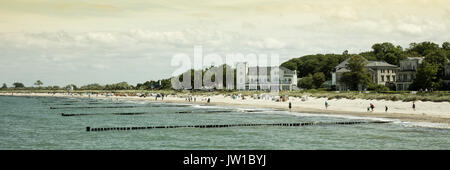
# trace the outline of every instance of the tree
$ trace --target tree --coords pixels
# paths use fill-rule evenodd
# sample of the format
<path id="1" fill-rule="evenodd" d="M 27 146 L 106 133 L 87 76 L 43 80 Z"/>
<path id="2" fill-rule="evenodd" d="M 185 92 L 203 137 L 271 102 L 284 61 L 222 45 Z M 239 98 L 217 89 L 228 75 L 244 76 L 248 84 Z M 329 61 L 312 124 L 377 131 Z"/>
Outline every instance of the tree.
<path id="1" fill-rule="evenodd" d="M 109 84 L 105 85 L 104 89 L 109 90 L 125 90 L 132 89 L 133 87 L 127 84 L 129 83 L 126 82 L 122 82 L 114 84 Z"/>
<path id="2" fill-rule="evenodd" d="M 349 55 L 348 50 L 346 50 L 341 54 L 344 55 L 348 55 L 348 53 Z"/>
<path id="3" fill-rule="evenodd" d="M 1 88 L 2 89 L 7 89 L 7 86 L 4 82 Z"/>
<path id="4" fill-rule="evenodd" d="M 442 49 L 446 51 L 445 52 L 448 60 L 449 59 L 450 61 L 450 43 L 448 42 L 444 42 L 442 45 Z"/>
<path id="5" fill-rule="evenodd" d="M 52 87 L 49 86 L 51 90 L 59 90 L 61 88 L 58 86 L 50 86 Z"/>
<path id="6" fill-rule="evenodd" d="M 281 64 L 282 67 L 292 70 L 297 70 L 297 63 L 295 62 L 284 62 L 286 63 Z"/>
<path id="7" fill-rule="evenodd" d="M 171 79 L 164 79 L 162 80 L 161 81 L 161 89 L 172 89 Z"/>
<path id="8" fill-rule="evenodd" d="M 449 42 L 445 42 L 442 44 L 442 48 L 445 50 L 450 50 L 450 43 Z"/>
<path id="9" fill-rule="evenodd" d="M 348 85 L 352 90 L 356 90 L 360 89 L 357 87 L 366 87 L 371 84 L 371 76 L 370 74 L 364 66 L 366 65 L 366 60 L 361 56 L 356 55 L 351 57 L 348 62 L 347 67 L 350 71 L 343 74 L 341 81 Z"/>
<path id="10" fill-rule="evenodd" d="M 321 72 L 316 72 L 312 77 L 314 86 L 316 87 L 314 88 L 320 88 L 323 83 L 324 83 L 326 79 L 324 74 Z"/>
<path id="11" fill-rule="evenodd" d="M 314 88 L 313 76 L 310 73 L 308 76 L 304 77 L 299 80 L 298 81 L 298 86 L 301 88 L 307 89 L 311 89 Z"/>
<path id="12" fill-rule="evenodd" d="M 104 88 L 105 87 L 99 84 L 95 83 L 94 84 L 90 84 L 83 86 L 80 87 L 80 89 L 87 90 L 103 90 Z"/>
<path id="13" fill-rule="evenodd" d="M 65 90 L 72 90 L 70 89 L 77 90 L 78 89 L 76 85 L 72 84 L 70 84 L 64 87 Z"/>
<path id="14" fill-rule="evenodd" d="M 308 55 L 297 58 L 294 58 L 287 61 L 281 64 L 281 67 L 284 67 L 291 70 L 297 70 L 297 76 L 300 77 L 305 77 L 309 75 L 307 74 L 313 74 L 317 72 L 321 72 L 324 73 L 326 80 L 332 79 L 331 78 L 331 73 L 334 69 L 334 67 L 338 65 L 341 62 L 347 59 L 347 58 L 352 55 L 348 54 L 318 54 L 314 55 Z"/>
<path id="15" fill-rule="evenodd" d="M 418 56 L 425 56 L 432 52 L 433 51 L 435 51 L 439 49 L 439 45 L 431 42 L 423 42 L 418 44 L 416 43 L 412 43 L 411 42 L 409 50 L 408 48 L 407 51 L 410 55 Z"/>
<path id="16" fill-rule="evenodd" d="M 438 67 L 437 77 L 438 81 L 439 79 L 443 79 L 445 75 L 445 64 L 446 66 L 448 62 L 447 55 L 446 51 L 440 49 L 431 52 L 425 56 L 424 60 L 430 64 L 431 64 Z"/>
<path id="17" fill-rule="evenodd" d="M 25 87 L 24 84 L 19 82 L 16 82 L 13 84 L 14 88 L 24 88 Z"/>
<path id="18" fill-rule="evenodd" d="M 374 44 L 372 47 L 375 58 L 379 61 L 384 61 L 390 64 L 397 65 L 399 65 L 399 61 L 405 59 L 406 57 L 403 52 L 403 48 L 400 46 L 395 46 L 391 43 L 387 42 L 380 44 Z"/>
<path id="19" fill-rule="evenodd" d="M 437 80 L 438 66 L 432 64 L 427 62 L 428 61 L 424 61 L 422 65 L 417 71 L 416 76 L 409 88 L 412 90 L 424 89 L 435 88 L 439 88 L 441 82 Z"/>
<path id="20" fill-rule="evenodd" d="M 40 80 L 38 80 L 33 84 L 40 87 L 39 88 L 43 85 L 42 81 Z"/>
<path id="21" fill-rule="evenodd" d="M 425 56 L 424 61 L 425 62 L 430 65 L 432 65 L 428 67 L 436 67 L 432 69 L 437 69 L 436 73 L 432 72 L 431 73 L 431 69 L 423 70 L 423 76 L 426 76 L 426 74 L 431 74 L 433 75 L 429 75 L 428 79 L 424 79 L 428 81 L 432 81 L 431 83 L 427 83 L 423 82 L 421 83 L 417 82 L 417 85 L 421 88 L 429 88 L 440 89 L 444 89 L 443 82 L 445 78 L 445 66 L 446 66 L 448 62 L 447 53 L 446 51 L 442 49 L 438 49 L 430 52 Z"/>
<path id="22" fill-rule="evenodd" d="M 390 89 L 384 85 L 376 84 L 373 83 L 369 85 L 367 89 L 370 90 L 374 90 L 378 92 L 383 91 L 387 91 Z"/>

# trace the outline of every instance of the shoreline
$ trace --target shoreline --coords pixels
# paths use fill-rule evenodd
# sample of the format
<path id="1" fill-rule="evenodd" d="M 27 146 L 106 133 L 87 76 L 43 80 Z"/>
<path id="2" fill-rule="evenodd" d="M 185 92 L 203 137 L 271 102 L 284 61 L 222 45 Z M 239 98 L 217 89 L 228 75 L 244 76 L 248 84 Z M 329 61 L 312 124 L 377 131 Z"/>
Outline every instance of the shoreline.
<path id="1" fill-rule="evenodd" d="M 98 99 L 139 100 L 153 102 L 180 103 L 187 104 L 200 104 L 214 106 L 228 106 L 244 108 L 262 108 L 289 111 L 288 105 L 290 101 L 293 105 L 291 111 L 294 115 L 303 113 L 327 116 L 348 116 L 366 118 L 372 118 L 389 119 L 417 123 L 432 123 L 441 124 L 450 128 L 450 102 L 415 102 L 419 106 L 415 112 L 409 107 L 412 102 L 407 102 L 376 100 L 354 99 L 355 100 L 345 99 L 336 99 L 328 100 L 324 98 L 316 98 L 310 97 L 304 102 L 300 98 L 290 97 L 288 101 L 284 102 L 277 102 L 269 100 L 248 98 L 244 100 L 240 99 L 234 99 L 228 96 L 214 95 L 216 96 L 191 96 L 197 99 L 196 102 L 190 101 L 186 101 L 185 96 L 177 96 L 171 95 L 164 97 L 164 101 L 159 98 L 157 101 L 154 96 L 144 98 L 135 96 L 116 96 L 92 95 L 90 98 Z M 56 93 L 55 95 L 47 93 L 14 93 L 14 96 L 59 97 L 68 97 L 89 98 L 87 95 L 75 95 L 71 96 L 66 93 Z M 368 103 L 373 103 L 376 105 L 374 112 L 360 111 L 358 110 L 365 110 Z M 394 110 L 391 112 L 384 112 L 384 107 L 383 103 L 389 106 L 389 110 Z M 324 104 L 325 101 L 329 101 L 330 105 L 326 110 Z M 11 96 L 11 93 L 0 93 L 0 96 Z M 207 98 L 211 99 L 210 103 L 205 102 Z M 405 112 L 398 112 L 403 110 Z"/>

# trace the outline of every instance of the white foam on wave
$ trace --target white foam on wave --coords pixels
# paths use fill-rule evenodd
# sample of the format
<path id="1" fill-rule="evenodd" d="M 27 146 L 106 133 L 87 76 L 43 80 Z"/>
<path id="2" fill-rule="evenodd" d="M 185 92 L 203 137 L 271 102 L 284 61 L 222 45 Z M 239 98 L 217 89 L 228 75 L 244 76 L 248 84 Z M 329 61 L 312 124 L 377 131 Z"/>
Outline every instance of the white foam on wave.
<path id="1" fill-rule="evenodd" d="M 398 123 L 402 125 L 402 126 L 409 127 L 418 127 L 435 128 L 446 129 L 450 129 L 450 126 L 447 124 L 443 123 L 439 123 L 423 122 L 414 122 L 402 121 L 398 121 L 400 122 L 395 122 L 393 123 Z"/>
<path id="2" fill-rule="evenodd" d="M 238 112 L 270 112 L 274 111 L 273 109 L 263 108 L 236 108 Z"/>
<path id="3" fill-rule="evenodd" d="M 124 101 L 124 103 L 140 104 L 148 104 L 149 102 L 148 101 L 144 101 L 132 100 L 127 100 L 129 101 Z"/>
<path id="4" fill-rule="evenodd" d="M 192 106 L 192 104 L 182 103 L 162 103 L 160 104 L 169 105 L 183 106 Z"/>
<path id="5" fill-rule="evenodd" d="M 220 106 L 211 106 L 203 105 L 193 104 L 192 106 L 193 108 L 206 109 L 211 109 L 224 108 L 228 108 L 230 107 Z"/>
<path id="6" fill-rule="evenodd" d="M 302 116 L 323 117 L 331 117 L 349 119 L 353 119 L 379 121 L 384 121 L 389 122 L 403 126 L 408 127 L 418 127 L 435 128 L 450 129 L 450 127 L 448 124 L 442 123 L 421 122 L 414 122 L 404 121 L 397 119 L 382 118 L 372 117 L 352 116 L 348 115 L 339 115 L 323 114 L 305 113 L 295 112 L 281 111 L 278 113 L 280 113 L 297 116 Z"/>

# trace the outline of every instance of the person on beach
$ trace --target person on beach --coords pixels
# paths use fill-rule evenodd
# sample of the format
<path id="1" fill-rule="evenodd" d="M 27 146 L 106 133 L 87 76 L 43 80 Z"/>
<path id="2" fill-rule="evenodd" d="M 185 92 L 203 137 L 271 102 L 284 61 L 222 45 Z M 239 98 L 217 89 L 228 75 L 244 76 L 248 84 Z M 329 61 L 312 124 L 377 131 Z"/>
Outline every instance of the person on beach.
<path id="1" fill-rule="evenodd" d="M 415 107 L 416 109 L 415 103 L 414 101 L 412 107 L 414 111 L 416 110 Z"/>
<path id="2" fill-rule="evenodd" d="M 370 106 L 367 107 L 367 112 L 371 111 L 370 110 Z"/>
<path id="3" fill-rule="evenodd" d="M 327 110 L 328 105 L 328 101 L 325 101 L 325 106 Z"/>
<path id="4" fill-rule="evenodd" d="M 371 103 L 370 102 L 370 106 L 372 113 L 374 111 L 374 107 L 376 107 Z"/>
<path id="5" fill-rule="evenodd" d="M 388 108 L 385 104 L 385 112 L 389 111 L 388 110 Z"/>
<path id="6" fill-rule="evenodd" d="M 291 112 L 292 105 L 290 101 L 289 104 L 289 109 Z"/>
<path id="7" fill-rule="evenodd" d="M 208 98 L 207 101 L 207 103 L 210 103 L 210 98 Z"/>

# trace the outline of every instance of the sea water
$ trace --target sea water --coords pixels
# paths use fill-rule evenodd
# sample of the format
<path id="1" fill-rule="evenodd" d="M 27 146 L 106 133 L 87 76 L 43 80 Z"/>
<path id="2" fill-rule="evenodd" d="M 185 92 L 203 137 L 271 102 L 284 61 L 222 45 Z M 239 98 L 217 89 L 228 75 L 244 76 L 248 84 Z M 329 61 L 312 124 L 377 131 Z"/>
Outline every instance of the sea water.
<path id="1" fill-rule="evenodd" d="M 450 149 L 450 129 L 415 126 L 407 123 L 394 123 L 342 125 L 322 125 L 291 127 L 269 126 L 259 126 L 216 128 L 170 128 L 121 131 L 107 131 L 87 132 L 86 127 L 96 128 L 123 127 L 197 125 L 234 124 L 293 123 L 361 121 L 371 121 L 366 118 L 334 116 L 330 116 L 253 108 L 255 109 L 214 106 L 207 106 L 195 103 L 191 104 L 156 103 L 147 101 L 119 100 L 113 98 L 101 99 L 58 97 L 30 97 L 0 96 L 0 149 L 164 149 L 259 149 L 267 150 L 278 149 L 407 149 Z M 61 113 L 70 114 L 86 114 L 75 116 L 62 116 Z"/>

